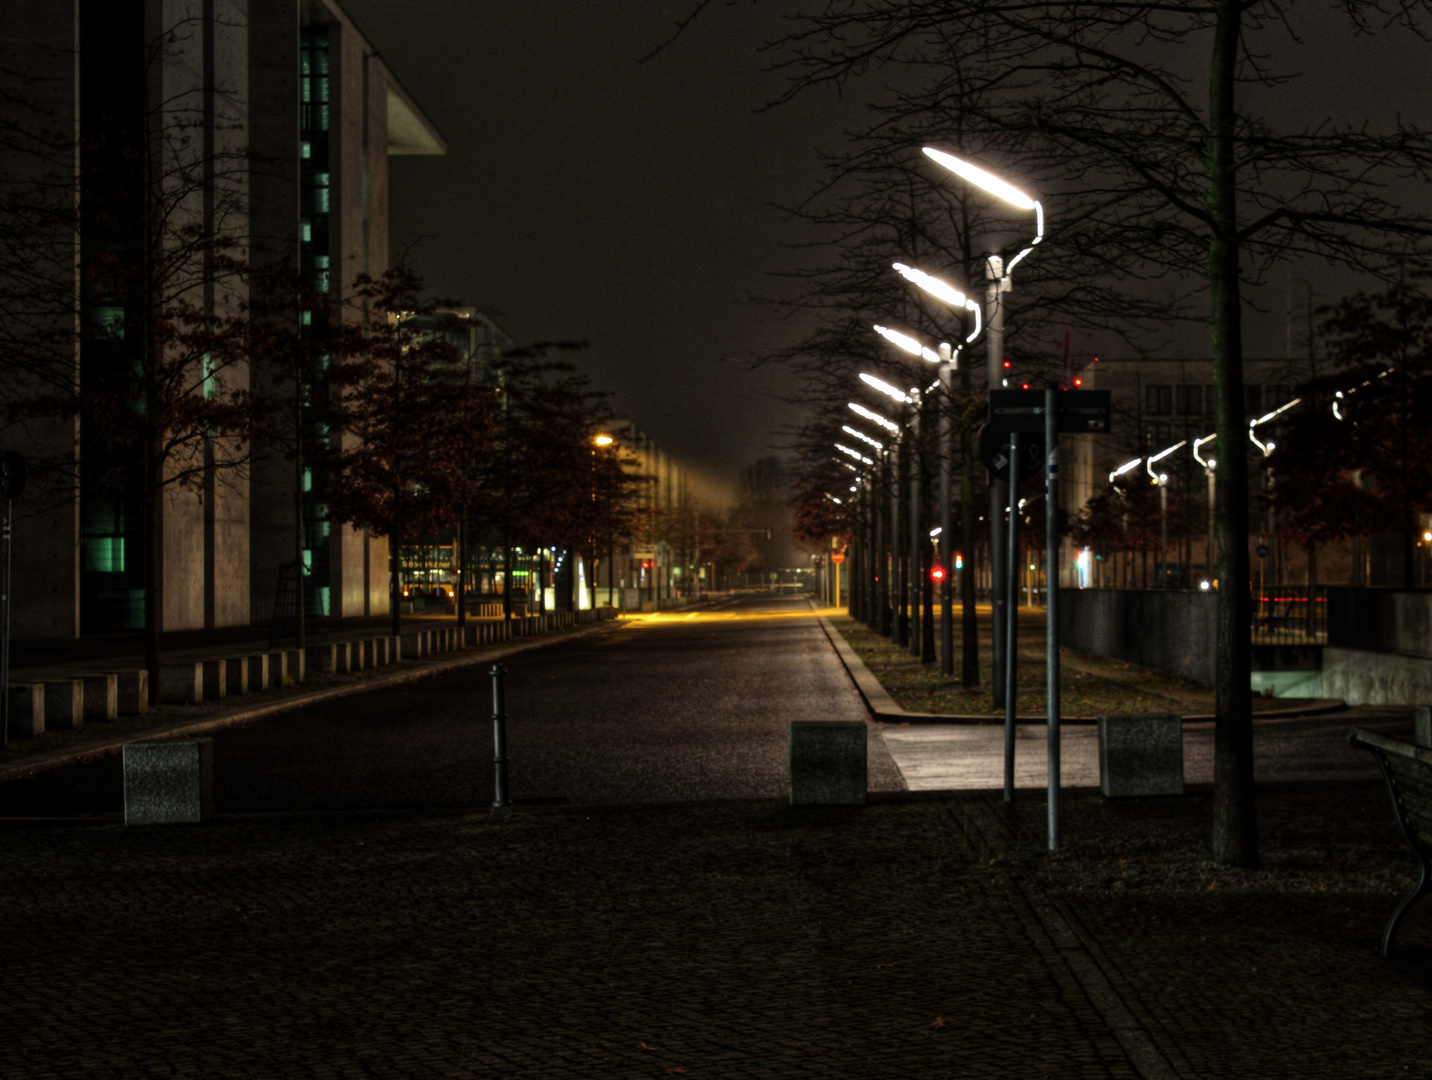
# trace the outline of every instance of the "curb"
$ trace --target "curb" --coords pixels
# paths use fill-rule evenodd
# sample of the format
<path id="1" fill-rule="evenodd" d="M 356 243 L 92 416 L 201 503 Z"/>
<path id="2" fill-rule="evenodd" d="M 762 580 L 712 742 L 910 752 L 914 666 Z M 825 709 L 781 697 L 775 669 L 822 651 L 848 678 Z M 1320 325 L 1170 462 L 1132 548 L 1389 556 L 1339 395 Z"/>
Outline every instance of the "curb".
<path id="1" fill-rule="evenodd" d="M 331 699 L 391 686 L 483 662 L 497 660 L 519 653 L 625 626 L 626 620 L 618 618 L 551 638 L 535 640 L 516 645 L 504 644 L 495 648 L 463 650 L 465 654 L 428 662 L 412 669 L 331 687 L 298 693 L 280 700 L 256 706 L 239 707 L 197 721 L 176 721 L 174 725 L 125 737 L 116 736 L 104 741 L 52 752 L 0 766 L 0 783 L 28 777 L 72 764 L 87 762 L 117 753 L 128 743 L 202 735 Z"/>
<path id="2" fill-rule="evenodd" d="M 996 725 L 1004 723 L 1000 716 L 957 715 L 908 712 L 898 705 L 827 618 L 819 615 L 818 621 L 856 686 L 873 718 L 884 724 Z M 1282 719 L 1338 712 L 1348 707 L 1343 699 L 1312 700 L 1308 705 L 1284 709 L 1261 711 L 1253 715 L 1253 720 Z M 1089 725 L 1097 724 L 1099 717 L 1060 716 L 1060 724 Z M 1194 714 L 1181 717 L 1184 723 L 1215 722 L 1215 714 Z M 1045 726 L 1048 722 L 1046 716 L 1034 717 L 1016 717 L 1015 724 Z"/>

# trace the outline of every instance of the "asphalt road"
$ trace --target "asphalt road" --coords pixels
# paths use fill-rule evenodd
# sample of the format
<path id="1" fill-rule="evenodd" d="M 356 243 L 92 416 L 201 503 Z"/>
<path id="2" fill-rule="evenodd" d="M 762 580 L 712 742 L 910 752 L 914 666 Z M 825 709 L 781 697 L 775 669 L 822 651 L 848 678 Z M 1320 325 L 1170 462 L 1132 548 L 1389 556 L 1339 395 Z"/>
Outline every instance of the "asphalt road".
<path id="1" fill-rule="evenodd" d="M 658 615 L 508 658 L 506 679 L 509 785 L 514 804 L 606 804 L 776 797 L 786 792 L 788 722 L 809 719 L 864 720 L 869 730 L 869 786 L 872 791 L 898 791 L 905 786 L 846 673 L 804 599 L 748 599 L 697 612 Z M 491 676 L 487 665 L 474 666 L 277 715 L 215 734 L 215 785 L 219 812 L 483 805 L 492 802 Z M 118 756 L 0 785 L 0 816 L 114 813 L 122 810 L 122 776 Z"/>

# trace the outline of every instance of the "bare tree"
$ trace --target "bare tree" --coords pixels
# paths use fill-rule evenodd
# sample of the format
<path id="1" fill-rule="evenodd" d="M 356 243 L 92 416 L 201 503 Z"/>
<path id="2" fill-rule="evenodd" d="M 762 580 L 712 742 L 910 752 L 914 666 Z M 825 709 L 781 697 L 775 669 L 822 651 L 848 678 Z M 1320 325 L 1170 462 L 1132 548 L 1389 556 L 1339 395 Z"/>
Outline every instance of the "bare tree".
<path id="1" fill-rule="evenodd" d="M 942 0 L 916 5 L 894 0 L 817 3 L 773 49 L 792 80 L 786 99 L 812 87 L 844 85 L 878 66 L 898 77 L 888 95 L 887 119 L 938 117 L 958 78 L 963 115 L 950 118 L 941 142 L 967 126 L 1000 133 L 1033 153 L 1040 165 L 1020 177 L 1051 204 L 1049 252 L 1078 240 L 1079 281 L 1147 282 L 1164 290 L 1170 314 L 1189 314 L 1192 300 L 1206 296 L 1217 391 L 1219 624 L 1213 852 L 1221 862 L 1258 865 L 1250 700 L 1248 518 L 1241 312 L 1246 290 L 1279 261 L 1308 256 L 1372 274 L 1385 273 L 1381 257 L 1397 239 L 1432 234 L 1432 220 L 1397 207 L 1381 183 L 1399 177 L 1424 182 L 1432 175 L 1432 139 L 1406 124 L 1386 133 L 1323 121 L 1281 127 L 1259 106 L 1289 93 L 1297 77 L 1269 54 L 1298 59 L 1292 5 L 1284 0 L 1217 0 L 1191 5 L 1054 3 L 1030 5 L 978 0 Z M 1347 0 L 1337 6 L 1353 35 L 1395 29 L 1420 34 L 1425 0 Z"/>

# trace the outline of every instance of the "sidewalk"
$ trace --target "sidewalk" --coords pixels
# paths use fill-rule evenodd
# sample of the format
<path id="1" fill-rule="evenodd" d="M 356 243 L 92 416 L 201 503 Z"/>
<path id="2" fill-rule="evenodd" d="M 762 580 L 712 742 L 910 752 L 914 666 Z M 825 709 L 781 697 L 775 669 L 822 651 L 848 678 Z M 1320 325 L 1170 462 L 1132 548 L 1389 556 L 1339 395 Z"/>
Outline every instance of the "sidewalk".
<path id="1" fill-rule="evenodd" d="M 456 649 L 440 654 L 357 671 L 325 674 L 310 670 L 305 681 L 199 704 L 150 706 L 145 714 L 121 716 L 113 721 L 88 723 L 79 730 L 48 730 L 37 736 L 11 739 L 0 755 L 0 782 L 118 751 L 127 741 L 196 736 L 318 701 L 419 678 L 455 667 L 493 661 L 532 648 L 618 626 L 644 616 L 637 615 L 540 633 L 536 636 Z M 109 667 L 142 665 L 142 661 L 119 652 L 96 658 L 49 657 L 52 662 L 20 669 L 11 675 L 14 683 L 60 679 Z M 246 645 L 254 652 L 265 651 L 267 644 L 241 640 L 220 632 L 217 640 L 166 653 L 165 662 L 190 661 L 243 654 Z M 457 625 L 452 616 L 404 616 L 404 630 Z M 366 626 L 347 626 L 329 636 L 331 641 L 354 640 L 374 636 Z"/>

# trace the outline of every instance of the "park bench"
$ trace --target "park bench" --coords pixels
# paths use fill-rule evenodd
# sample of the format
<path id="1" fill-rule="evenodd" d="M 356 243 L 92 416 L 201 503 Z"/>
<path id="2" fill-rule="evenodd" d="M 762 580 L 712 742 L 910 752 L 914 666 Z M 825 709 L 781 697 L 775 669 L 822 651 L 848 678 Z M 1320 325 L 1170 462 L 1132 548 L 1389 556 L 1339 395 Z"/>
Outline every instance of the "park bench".
<path id="1" fill-rule="evenodd" d="M 1428 864 L 1432 853 L 1432 749 L 1395 739 L 1364 729 L 1354 728 L 1348 737 L 1350 747 L 1367 749 L 1374 755 L 1386 781 L 1401 832 L 1419 863 L 1419 880 L 1411 892 L 1401 901 L 1393 912 L 1384 931 L 1380 951 L 1384 958 L 1389 956 L 1397 928 L 1404 916 L 1417 900 L 1432 891 L 1432 867 Z"/>

